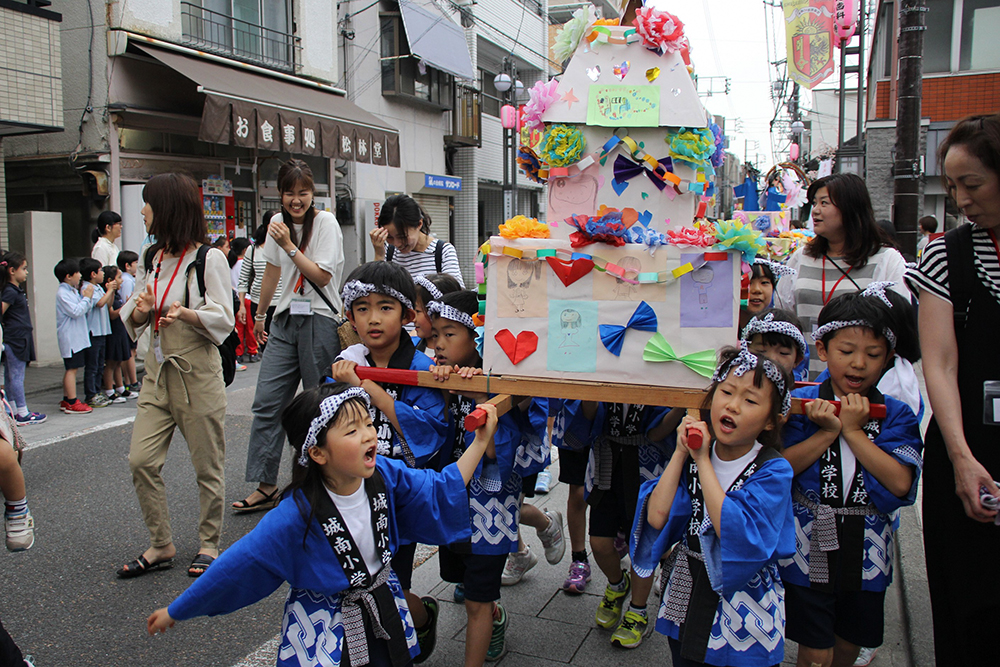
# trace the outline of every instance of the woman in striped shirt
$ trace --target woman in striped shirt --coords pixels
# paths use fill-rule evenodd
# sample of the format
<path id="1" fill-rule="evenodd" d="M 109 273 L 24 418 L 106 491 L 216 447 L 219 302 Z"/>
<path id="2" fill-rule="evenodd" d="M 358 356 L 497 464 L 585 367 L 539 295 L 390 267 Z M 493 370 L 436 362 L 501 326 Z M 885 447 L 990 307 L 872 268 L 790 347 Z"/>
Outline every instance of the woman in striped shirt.
<path id="1" fill-rule="evenodd" d="M 858 175 L 841 173 L 821 178 L 812 183 L 808 191 L 816 237 L 789 259 L 788 266 L 797 270 L 796 276 L 778 282 L 775 305 L 795 313 L 802 322 L 807 340 L 811 340 L 809 333 L 815 330 L 817 318 L 824 305 L 840 294 L 860 291 L 873 281 L 893 281 L 895 289 L 908 298 L 909 294 L 903 283 L 905 260 L 899 252 L 891 247 L 885 234 L 877 225 L 866 183 Z M 811 343 L 810 348 L 810 380 L 819 375 L 824 367 Z"/>
<path id="2" fill-rule="evenodd" d="M 375 250 L 375 259 L 395 262 L 405 267 L 413 278 L 427 274 L 442 273 L 452 275 L 464 290 L 465 286 L 454 245 L 430 236 L 431 218 L 415 200 L 403 194 L 389 196 L 380 210 L 376 228 L 369 234 Z"/>
<path id="3" fill-rule="evenodd" d="M 991 621 L 1000 592 L 1000 578 L 994 569 L 1000 548 L 997 505 L 984 496 L 1000 497 L 996 481 L 1000 478 L 1000 359 L 996 346 L 1000 312 L 1000 245 L 996 236 L 1000 225 L 1000 115 L 970 117 L 957 123 L 939 149 L 939 164 L 944 165 L 944 187 L 971 224 L 962 225 L 926 245 L 919 267 L 908 273 L 912 289 L 920 291 L 919 330 L 927 392 L 934 415 L 926 434 L 923 497 L 923 533 L 934 627 L 937 664 L 987 664 L 996 661 L 995 628 Z"/>

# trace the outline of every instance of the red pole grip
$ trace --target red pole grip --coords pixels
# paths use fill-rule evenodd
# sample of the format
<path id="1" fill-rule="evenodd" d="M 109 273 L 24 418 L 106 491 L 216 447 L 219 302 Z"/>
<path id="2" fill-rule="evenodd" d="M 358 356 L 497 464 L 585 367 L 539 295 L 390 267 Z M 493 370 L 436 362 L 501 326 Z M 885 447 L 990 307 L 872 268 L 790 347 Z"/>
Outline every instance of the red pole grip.
<path id="1" fill-rule="evenodd" d="M 418 386 L 418 371 L 406 369 L 393 369 L 363 366 L 358 365 L 354 368 L 356 373 L 361 380 L 369 379 L 375 382 L 391 384 L 399 384 L 411 386 Z"/>
<path id="2" fill-rule="evenodd" d="M 487 417 L 487 413 L 480 408 L 477 408 L 465 418 L 464 427 L 467 431 L 472 432 L 486 423 Z"/>
<path id="3" fill-rule="evenodd" d="M 870 404 L 869 416 L 873 419 L 885 419 L 887 415 L 887 410 L 885 404 Z M 835 406 L 835 414 L 839 417 L 841 405 L 841 401 L 835 400 L 829 402 Z M 817 399 L 807 399 L 802 401 L 804 405 L 812 402 Z"/>
<path id="4" fill-rule="evenodd" d="M 687 447 L 691 450 L 697 450 L 701 448 L 703 444 L 703 435 L 700 430 L 692 427 L 688 427 L 686 432 L 687 436 Z"/>

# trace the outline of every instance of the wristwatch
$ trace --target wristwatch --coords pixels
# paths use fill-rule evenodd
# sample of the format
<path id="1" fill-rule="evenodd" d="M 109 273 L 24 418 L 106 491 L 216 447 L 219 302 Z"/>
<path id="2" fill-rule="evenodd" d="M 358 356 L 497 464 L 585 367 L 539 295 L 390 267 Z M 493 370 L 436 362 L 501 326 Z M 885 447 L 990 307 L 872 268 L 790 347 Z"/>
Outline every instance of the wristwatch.
<path id="1" fill-rule="evenodd" d="M 292 250 L 288 251 L 287 252 L 287 256 L 290 258 L 294 258 L 294 257 L 298 252 L 298 248 L 293 248 Z"/>

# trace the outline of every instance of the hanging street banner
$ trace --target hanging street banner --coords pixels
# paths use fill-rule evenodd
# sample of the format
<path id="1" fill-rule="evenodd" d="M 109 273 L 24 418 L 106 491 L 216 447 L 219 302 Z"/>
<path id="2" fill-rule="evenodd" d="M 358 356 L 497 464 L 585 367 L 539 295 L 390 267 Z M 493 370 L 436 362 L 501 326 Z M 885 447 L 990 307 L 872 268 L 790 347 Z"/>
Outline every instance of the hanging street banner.
<path id="1" fill-rule="evenodd" d="M 834 21 L 836 0 L 782 0 L 786 33 L 787 65 L 790 79 L 811 90 L 831 75 L 835 66 L 833 54 L 834 44 Z"/>

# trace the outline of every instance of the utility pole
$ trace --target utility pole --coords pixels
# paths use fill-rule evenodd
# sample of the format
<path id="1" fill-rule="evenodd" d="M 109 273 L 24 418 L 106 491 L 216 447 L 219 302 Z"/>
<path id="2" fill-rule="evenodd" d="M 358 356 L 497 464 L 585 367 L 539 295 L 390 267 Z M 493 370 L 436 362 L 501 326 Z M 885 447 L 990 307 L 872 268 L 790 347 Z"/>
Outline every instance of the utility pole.
<path id="1" fill-rule="evenodd" d="M 899 14 L 900 33 L 899 38 L 898 91 L 897 99 L 893 221 L 903 253 L 915 257 L 916 253 L 918 212 L 920 203 L 920 184 L 922 176 L 920 146 L 922 79 L 922 57 L 927 8 L 924 0 L 901 0 Z"/>

